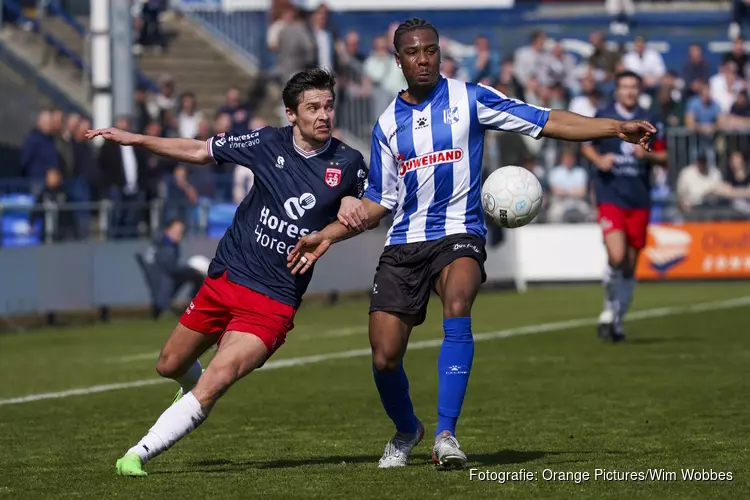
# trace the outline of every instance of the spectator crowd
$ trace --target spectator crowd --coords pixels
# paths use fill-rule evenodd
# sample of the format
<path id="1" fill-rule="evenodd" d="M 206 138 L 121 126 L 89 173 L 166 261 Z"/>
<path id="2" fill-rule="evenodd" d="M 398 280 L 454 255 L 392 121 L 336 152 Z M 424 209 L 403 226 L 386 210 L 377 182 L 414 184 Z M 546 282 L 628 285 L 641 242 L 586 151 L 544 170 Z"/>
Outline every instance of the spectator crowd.
<path id="1" fill-rule="evenodd" d="M 668 68 L 660 52 L 639 35 L 626 44 L 609 43 L 605 31 L 590 33 L 590 54 L 572 53 L 563 41 L 550 39 L 544 31 L 534 31 L 525 44 L 510 52 L 501 52 L 489 36 L 478 35 L 470 48 L 446 37 L 441 38 L 443 76 L 490 85 L 504 94 L 539 106 L 567 109 L 591 117 L 612 99 L 615 75 L 625 69 L 641 75 L 645 86 L 641 101 L 659 127 L 684 127 L 689 148 L 685 164 L 653 167 L 654 217 L 673 220 L 704 217 L 706 208 L 729 208 L 732 216 L 749 214 L 750 184 L 746 163 L 750 148 L 744 133 L 750 128 L 749 59 L 742 38 L 736 38 L 716 69 L 707 62 L 701 44 L 691 45 L 680 68 Z M 195 223 L 197 206 L 218 202 L 239 203 L 252 186 L 252 173 L 247 169 L 176 164 L 132 148 L 107 143 L 97 151 L 83 137 L 90 124 L 86 118 L 44 109 L 22 147 L 23 171 L 40 203 L 63 200 L 69 202 L 112 201 L 109 229 L 112 236 L 129 237 L 156 231 L 154 225 L 176 216 Z M 357 31 L 341 31 L 332 21 L 325 3 L 310 13 L 302 11 L 290 1 L 274 1 L 265 43 L 277 61 L 271 77 L 281 84 L 298 71 L 314 66 L 330 67 L 337 75 L 339 107 L 337 128 L 369 132 L 378 114 L 406 83 L 393 58 L 393 35 L 398 23 L 389 24 L 365 49 Z M 590 221 L 595 217 L 590 201 L 590 171 L 575 146 L 545 139 L 537 141 L 518 135 L 492 132 L 486 141 L 485 174 L 502 165 L 523 165 L 538 175 L 547 192 L 542 219 L 554 222 Z M 178 94 L 174 80 L 164 74 L 155 93 L 143 87 L 136 89 L 134 116 L 117 118 L 117 127 L 151 135 L 205 139 L 217 133 L 258 128 L 267 124 L 254 116 L 240 88 L 227 89 L 224 105 L 208 116 L 201 112 L 194 94 L 186 90 Z M 76 210 L 74 216 L 59 219 L 58 238 L 87 238 L 94 223 L 90 210 Z M 162 39 L 158 27 L 143 27 L 141 43 L 159 47 Z M 145 207 L 157 200 L 167 201 L 156 222 Z M 159 2 L 142 2 L 144 26 L 151 8 L 161 9 Z"/>

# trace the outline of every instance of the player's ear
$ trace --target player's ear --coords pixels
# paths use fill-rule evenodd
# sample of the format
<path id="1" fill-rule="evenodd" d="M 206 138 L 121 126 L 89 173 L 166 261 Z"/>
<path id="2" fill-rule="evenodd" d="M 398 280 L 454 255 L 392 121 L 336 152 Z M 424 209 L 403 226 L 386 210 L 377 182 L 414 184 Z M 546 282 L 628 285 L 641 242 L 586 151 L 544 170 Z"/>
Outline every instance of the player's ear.
<path id="1" fill-rule="evenodd" d="M 297 116 L 295 111 L 288 107 L 285 108 L 285 113 L 289 122 L 293 125 L 297 124 L 296 123 Z"/>
<path id="2" fill-rule="evenodd" d="M 400 57 L 396 52 L 395 57 L 398 69 L 402 67 L 400 59 Z"/>

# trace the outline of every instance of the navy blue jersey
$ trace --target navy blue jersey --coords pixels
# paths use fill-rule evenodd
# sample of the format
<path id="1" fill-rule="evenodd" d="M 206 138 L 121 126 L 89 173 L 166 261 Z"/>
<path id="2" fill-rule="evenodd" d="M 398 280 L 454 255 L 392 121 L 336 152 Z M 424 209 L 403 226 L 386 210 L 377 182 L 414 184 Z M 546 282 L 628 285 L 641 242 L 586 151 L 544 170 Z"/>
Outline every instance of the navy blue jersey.
<path id="1" fill-rule="evenodd" d="M 635 148 L 642 147 L 623 141 L 618 138 L 608 138 L 591 142 L 601 156 L 612 154 L 615 158 L 612 170 L 608 172 L 603 172 L 594 166 L 592 176 L 597 204 L 612 204 L 624 209 L 645 208 L 650 208 L 650 163 L 635 156 Z M 616 103 L 597 111 L 596 117 L 623 120 L 649 120 L 647 111 L 639 107 L 630 115 Z"/>
<path id="2" fill-rule="evenodd" d="M 232 224 L 221 240 L 209 269 L 209 276 L 216 277 L 226 271 L 229 280 L 297 308 L 310 281 L 312 272 L 294 276 L 287 267 L 287 257 L 301 236 L 320 230 L 336 219 L 342 197 L 348 196 L 362 197 L 368 172 L 362 154 L 333 138 L 319 150 L 307 152 L 297 147 L 293 140 L 292 127 L 278 128 L 266 127 L 239 135 L 220 134 L 207 140 L 208 151 L 217 163 L 238 164 L 252 169 L 254 176 L 254 186 L 235 212 Z"/>

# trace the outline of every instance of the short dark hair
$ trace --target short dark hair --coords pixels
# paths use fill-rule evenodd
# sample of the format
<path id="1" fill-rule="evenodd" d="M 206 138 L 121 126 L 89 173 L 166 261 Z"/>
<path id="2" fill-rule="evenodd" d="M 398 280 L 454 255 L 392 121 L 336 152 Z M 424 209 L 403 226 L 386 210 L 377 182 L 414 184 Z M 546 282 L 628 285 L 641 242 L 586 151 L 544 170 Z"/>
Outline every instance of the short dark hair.
<path id="1" fill-rule="evenodd" d="M 295 74 L 286 84 L 282 93 L 282 99 L 285 106 L 296 111 L 300 98 L 305 91 L 310 90 L 329 90 L 335 99 L 335 87 L 336 83 L 335 76 L 328 70 L 321 68 L 312 68 Z"/>
<path id="2" fill-rule="evenodd" d="M 638 81 L 639 85 L 642 84 L 642 77 L 635 72 L 628 70 L 618 72 L 615 76 L 616 85 L 619 85 L 620 81 L 624 78 L 634 78 Z"/>
<path id="3" fill-rule="evenodd" d="M 432 30 L 439 42 L 439 35 L 437 29 L 429 22 L 423 19 L 415 17 L 404 22 L 398 26 L 394 34 L 393 45 L 398 53 L 400 50 L 400 39 L 405 34 L 416 30 L 423 29 Z"/>

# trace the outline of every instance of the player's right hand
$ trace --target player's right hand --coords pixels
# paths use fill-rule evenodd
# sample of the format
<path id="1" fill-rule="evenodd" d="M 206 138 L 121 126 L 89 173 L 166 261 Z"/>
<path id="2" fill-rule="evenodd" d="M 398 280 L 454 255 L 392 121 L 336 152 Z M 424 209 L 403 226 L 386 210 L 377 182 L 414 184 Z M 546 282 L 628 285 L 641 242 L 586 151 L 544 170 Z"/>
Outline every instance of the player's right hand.
<path id="1" fill-rule="evenodd" d="M 288 262 L 287 267 L 290 268 L 293 275 L 300 274 L 304 274 L 327 250 L 331 244 L 330 240 L 322 237 L 320 233 L 313 233 L 305 236 L 300 239 L 288 256 Z"/>
<path id="2" fill-rule="evenodd" d="M 117 128 L 107 128 L 103 129 L 88 130 L 85 137 L 90 140 L 100 136 L 107 140 L 109 140 L 126 146 L 135 144 L 137 135 Z"/>

